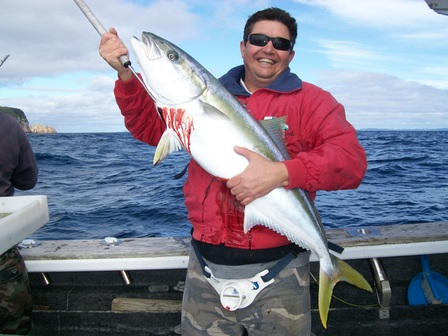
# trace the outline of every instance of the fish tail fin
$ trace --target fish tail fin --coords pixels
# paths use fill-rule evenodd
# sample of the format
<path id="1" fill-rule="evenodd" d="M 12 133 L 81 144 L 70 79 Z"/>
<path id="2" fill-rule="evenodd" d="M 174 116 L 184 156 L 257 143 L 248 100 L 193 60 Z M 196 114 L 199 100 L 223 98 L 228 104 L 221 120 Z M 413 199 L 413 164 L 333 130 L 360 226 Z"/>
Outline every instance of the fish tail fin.
<path id="1" fill-rule="evenodd" d="M 331 256 L 337 270 L 332 278 L 321 269 L 319 276 L 319 297 L 318 302 L 321 321 L 324 327 L 327 328 L 327 319 L 334 286 L 340 281 L 345 281 L 359 288 L 372 292 L 372 287 L 361 274 L 344 261 L 334 256 Z"/>
<path id="2" fill-rule="evenodd" d="M 365 290 L 371 292 L 373 291 L 371 285 L 367 281 L 362 274 L 361 274 L 347 263 L 337 257 L 333 257 L 336 261 L 338 265 L 340 272 L 340 279 L 349 283 L 357 287 Z"/>

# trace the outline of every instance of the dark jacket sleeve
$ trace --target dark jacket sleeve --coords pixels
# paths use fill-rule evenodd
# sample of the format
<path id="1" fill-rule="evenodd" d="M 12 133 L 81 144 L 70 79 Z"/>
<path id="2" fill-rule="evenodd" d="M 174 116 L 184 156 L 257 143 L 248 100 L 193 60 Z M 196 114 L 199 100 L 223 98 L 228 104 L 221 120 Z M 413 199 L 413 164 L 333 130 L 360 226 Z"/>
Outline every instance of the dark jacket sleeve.
<path id="1" fill-rule="evenodd" d="M 2 118 L 1 122 L 0 139 L 0 196 L 12 196 L 14 193 L 14 188 L 22 190 L 27 190 L 31 189 L 37 184 L 38 176 L 38 169 L 33 150 L 24 131 L 16 120 L 8 117 L 9 118 Z"/>

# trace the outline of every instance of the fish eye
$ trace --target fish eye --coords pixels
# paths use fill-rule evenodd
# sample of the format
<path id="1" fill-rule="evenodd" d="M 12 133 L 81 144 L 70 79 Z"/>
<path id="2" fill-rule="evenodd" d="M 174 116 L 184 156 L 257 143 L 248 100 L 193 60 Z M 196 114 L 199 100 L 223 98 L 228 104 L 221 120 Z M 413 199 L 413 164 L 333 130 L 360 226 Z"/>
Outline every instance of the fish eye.
<path id="1" fill-rule="evenodd" d="M 177 52 L 173 51 L 169 51 L 167 54 L 168 59 L 175 62 L 176 61 L 179 59 L 179 56 Z"/>

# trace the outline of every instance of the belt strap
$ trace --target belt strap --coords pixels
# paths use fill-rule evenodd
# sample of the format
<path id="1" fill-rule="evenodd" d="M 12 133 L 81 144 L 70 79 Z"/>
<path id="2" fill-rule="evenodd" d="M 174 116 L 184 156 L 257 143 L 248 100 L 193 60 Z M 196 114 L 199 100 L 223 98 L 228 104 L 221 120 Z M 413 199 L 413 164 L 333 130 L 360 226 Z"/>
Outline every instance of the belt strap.
<path id="1" fill-rule="evenodd" d="M 260 278 L 265 282 L 267 282 L 274 278 L 277 275 L 294 259 L 297 257 L 297 254 L 291 251 L 290 251 L 275 264 L 270 268 L 268 269 L 268 273 Z M 201 267 L 206 278 L 210 278 L 211 274 L 206 269 L 207 264 L 201 255 L 195 242 L 192 238 L 191 244 Z"/>

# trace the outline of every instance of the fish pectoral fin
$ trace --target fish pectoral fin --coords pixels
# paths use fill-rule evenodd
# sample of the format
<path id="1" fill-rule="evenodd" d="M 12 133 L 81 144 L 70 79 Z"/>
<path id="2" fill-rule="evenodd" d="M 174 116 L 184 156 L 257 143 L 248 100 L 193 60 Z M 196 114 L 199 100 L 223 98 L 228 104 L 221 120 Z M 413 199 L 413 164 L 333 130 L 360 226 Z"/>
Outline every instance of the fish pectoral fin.
<path id="1" fill-rule="evenodd" d="M 230 118 L 217 107 L 207 102 L 200 100 L 199 103 L 202 110 L 214 118 L 221 119 L 219 118 L 228 119 Z"/>
<path id="2" fill-rule="evenodd" d="M 329 309 L 334 286 L 340 281 L 345 281 L 359 288 L 372 292 L 372 287 L 361 274 L 344 261 L 336 257 L 332 256 L 333 261 L 337 270 L 334 276 L 332 277 L 325 273 L 321 267 L 319 274 L 319 293 L 318 304 L 321 321 L 324 327 L 327 328 L 327 322 Z"/>
<path id="3" fill-rule="evenodd" d="M 153 164 L 156 165 L 167 157 L 171 153 L 180 150 L 182 146 L 179 140 L 173 131 L 168 128 L 163 134 L 157 146 L 154 156 L 153 160 Z"/>

